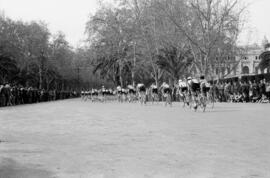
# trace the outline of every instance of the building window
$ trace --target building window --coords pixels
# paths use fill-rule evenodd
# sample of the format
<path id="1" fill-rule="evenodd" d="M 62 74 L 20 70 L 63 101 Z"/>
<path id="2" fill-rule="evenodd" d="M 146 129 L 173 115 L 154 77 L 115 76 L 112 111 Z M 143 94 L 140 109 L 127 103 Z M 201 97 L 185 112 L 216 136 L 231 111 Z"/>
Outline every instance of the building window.
<path id="1" fill-rule="evenodd" d="M 242 69 L 242 74 L 249 74 L 249 67 L 248 66 L 244 66 Z"/>

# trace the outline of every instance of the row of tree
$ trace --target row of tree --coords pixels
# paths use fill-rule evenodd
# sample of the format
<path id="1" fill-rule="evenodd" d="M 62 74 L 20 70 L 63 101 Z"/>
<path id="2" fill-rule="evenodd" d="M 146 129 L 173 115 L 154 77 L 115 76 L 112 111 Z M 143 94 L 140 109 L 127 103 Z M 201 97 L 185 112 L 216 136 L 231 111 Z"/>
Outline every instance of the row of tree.
<path id="1" fill-rule="evenodd" d="M 85 88 L 96 87 L 104 84 L 109 86 L 116 85 L 124 86 L 141 82 L 148 84 L 155 82 L 158 86 L 162 80 L 172 84 L 180 78 L 189 75 L 205 75 L 210 79 L 217 69 L 222 73 L 221 69 L 228 68 L 233 70 L 232 63 L 236 65 L 234 56 L 238 55 L 242 51 L 235 45 L 243 22 L 243 15 L 244 9 L 239 0 L 115 0 L 114 7 L 103 2 L 95 14 L 91 16 L 86 25 L 86 33 L 88 37 L 84 47 L 73 49 L 66 40 L 63 33 L 52 35 L 49 31 L 46 24 L 42 22 L 30 22 L 14 21 L 4 16 L 0 16 L 0 83 L 10 82 L 39 88 L 52 89 Z"/>
<path id="2" fill-rule="evenodd" d="M 85 67 L 89 61 L 87 53 L 88 51 L 83 48 L 77 49 L 72 48 L 66 40 L 64 34 L 60 32 L 56 34 L 52 35 L 48 29 L 46 24 L 42 22 L 37 22 L 35 21 L 27 23 L 22 21 L 15 21 L 8 18 L 1 14 L 0 19 L 0 84 L 11 83 L 11 84 L 50 90 L 51 89 L 65 90 L 74 89 L 78 89 L 82 87 L 87 87 L 100 85 L 101 81 L 96 78 L 92 75 L 92 69 L 89 67 Z"/>
<path id="3" fill-rule="evenodd" d="M 88 35 L 88 50 L 91 51 L 91 63 L 95 68 L 94 72 L 104 78 L 122 86 L 140 81 L 147 82 L 155 82 L 158 86 L 161 81 L 167 81 L 171 83 L 184 76 L 197 74 L 206 76 L 210 79 L 219 67 L 233 70 L 232 63 L 236 55 L 240 55 L 241 51 L 236 45 L 239 33 L 244 21 L 244 7 L 239 0 L 115 0 L 115 6 L 103 4 L 99 10 L 89 20 L 86 27 L 86 31 Z"/>

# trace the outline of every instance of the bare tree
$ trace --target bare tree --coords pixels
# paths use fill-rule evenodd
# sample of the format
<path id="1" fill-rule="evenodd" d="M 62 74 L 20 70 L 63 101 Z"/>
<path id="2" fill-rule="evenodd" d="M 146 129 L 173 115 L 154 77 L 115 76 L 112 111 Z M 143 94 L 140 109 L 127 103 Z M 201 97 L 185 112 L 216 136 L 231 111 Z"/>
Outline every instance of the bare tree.
<path id="1" fill-rule="evenodd" d="M 193 62 L 197 73 L 209 76 L 214 71 L 213 64 L 217 62 L 216 59 L 220 60 L 222 58 L 216 58 L 219 54 L 218 50 L 227 50 L 227 46 L 230 45 L 236 47 L 236 43 L 242 21 L 242 15 L 245 9 L 241 4 L 239 0 L 191 0 L 187 1 L 175 0 L 168 0 L 164 1 L 158 1 L 156 8 L 162 11 L 164 16 L 168 17 L 175 25 L 180 32 L 187 38 L 195 60 Z"/>

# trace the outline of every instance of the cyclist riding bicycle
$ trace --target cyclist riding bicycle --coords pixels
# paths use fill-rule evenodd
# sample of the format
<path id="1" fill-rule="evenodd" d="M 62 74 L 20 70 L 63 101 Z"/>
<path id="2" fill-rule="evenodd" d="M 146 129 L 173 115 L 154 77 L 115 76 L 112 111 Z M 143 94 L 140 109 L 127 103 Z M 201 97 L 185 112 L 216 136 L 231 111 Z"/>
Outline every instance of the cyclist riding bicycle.
<path id="1" fill-rule="evenodd" d="M 172 93 L 172 90 L 169 85 L 165 82 L 163 82 L 163 84 L 161 86 L 162 92 L 165 99 L 165 106 L 167 106 L 167 104 L 172 105 L 172 95 L 171 97 Z"/>
<path id="2" fill-rule="evenodd" d="M 182 99 L 184 103 L 184 107 L 186 103 L 188 105 L 189 105 L 188 92 L 188 86 L 187 82 L 180 79 L 178 82 L 179 87 L 179 91 L 178 91 L 180 96 Z"/>
<path id="3" fill-rule="evenodd" d="M 197 109 L 198 105 L 198 100 L 197 98 L 200 92 L 200 82 L 195 78 L 188 77 L 188 88 L 191 95 L 191 97 L 194 103 L 194 106 L 193 106 L 195 110 Z"/>
<path id="4" fill-rule="evenodd" d="M 200 79 L 200 90 L 202 95 L 206 97 L 208 92 L 209 92 L 210 88 L 211 87 L 207 87 L 207 83 L 208 83 L 204 77 L 205 76 L 201 76 Z"/>
<path id="5" fill-rule="evenodd" d="M 152 101 L 152 102 L 156 101 L 157 103 L 159 99 L 158 94 L 158 87 L 154 84 L 153 83 L 150 87 L 150 89 Z"/>
<path id="6" fill-rule="evenodd" d="M 122 87 L 121 86 L 117 86 L 116 90 L 117 92 L 117 98 L 118 102 L 122 102 L 121 96 L 122 94 Z"/>
<path id="7" fill-rule="evenodd" d="M 144 84 L 140 83 L 137 85 L 138 94 L 139 92 L 139 98 L 142 105 L 143 103 L 146 104 L 146 88 Z"/>
<path id="8" fill-rule="evenodd" d="M 133 102 L 135 98 L 136 91 L 134 87 L 131 85 L 129 85 L 127 86 L 128 90 L 128 100 L 129 102 Z"/>

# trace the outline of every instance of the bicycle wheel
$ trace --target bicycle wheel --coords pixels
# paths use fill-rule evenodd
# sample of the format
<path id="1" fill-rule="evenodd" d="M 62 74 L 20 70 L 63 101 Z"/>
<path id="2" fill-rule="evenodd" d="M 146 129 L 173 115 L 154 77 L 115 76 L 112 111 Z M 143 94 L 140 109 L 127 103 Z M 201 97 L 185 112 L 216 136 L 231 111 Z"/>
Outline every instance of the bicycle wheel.
<path id="1" fill-rule="evenodd" d="M 200 97 L 199 95 L 198 104 L 202 110 L 204 112 L 205 112 L 207 104 L 207 102 L 206 97 L 201 95 Z"/>
<path id="2" fill-rule="evenodd" d="M 182 98 L 183 102 L 183 107 L 182 105 L 183 109 L 187 103 L 187 100 L 185 96 L 183 94 Z M 181 99 L 180 100 L 181 102 Z"/>
<path id="3" fill-rule="evenodd" d="M 146 104 L 146 95 L 144 94 L 142 94 L 140 98 L 140 101 L 141 105 Z"/>
<path id="4" fill-rule="evenodd" d="M 191 96 L 189 102 L 189 108 L 191 109 L 195 109 L 196 112 L 198 105 L 197 104 L 197 100 L 196 102 L 197 98 L 196 100 L 195 96 Z M 197 106 L 195 106 L 196 104 Z M 197 108 L 194 108 L 195 107 Z"/>
<path id="5" fill-rule="evenodd" d="M 215 104 L 215 100 L 213 96 L 211 96 L 210 99 L 210 105 L 211 109 L 213 109 Z"/>
<path id="6" fill-rule="evenodd" d="M 172 105 L 172 98 L 170 94 L 168 94 L 167 98 L 167 102 L 171 107 Z"/>

